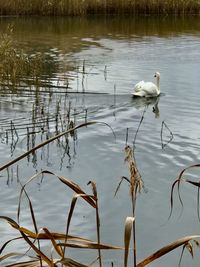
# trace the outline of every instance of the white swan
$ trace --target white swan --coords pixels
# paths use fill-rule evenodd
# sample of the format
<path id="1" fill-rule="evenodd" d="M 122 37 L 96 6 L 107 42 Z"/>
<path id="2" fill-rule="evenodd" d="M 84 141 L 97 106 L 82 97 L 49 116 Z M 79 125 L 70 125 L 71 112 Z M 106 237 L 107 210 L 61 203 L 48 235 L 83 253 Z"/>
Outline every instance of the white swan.
<path id="1" fill-rule="evenodd" d="M 155 97 L 160 95 L 160 73 L 158 72 L 156 72 L 154 76 L 155 78 L 156 76 L 156 84 L 152 82 L 147 82 L 141 81 L 136 84 L 134 88 L 134 92 L 131 94 L 136 97 L 136 96 L 143 97 Z"/>

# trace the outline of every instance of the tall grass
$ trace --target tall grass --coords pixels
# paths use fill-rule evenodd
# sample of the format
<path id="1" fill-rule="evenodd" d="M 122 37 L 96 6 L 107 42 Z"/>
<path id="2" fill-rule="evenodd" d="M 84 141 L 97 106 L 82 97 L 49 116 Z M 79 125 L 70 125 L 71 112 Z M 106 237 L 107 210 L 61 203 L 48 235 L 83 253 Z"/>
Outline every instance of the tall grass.
<path id="1" fill-rule="evenodd" d="M 6 1 L 0 0 L 0 14 L 3 15 L 81 15 L 102 13 L 106 14 L 115 13 L 119 14 L 120 13 L 145 14 L 200 14 L 200 4 L 199 0 L 165 0 L 167 1 L 159 0 L 100 0 L 51 0 L 47 1 L 39 0 L 8 0 Z"/>
<path id="2" fill-rule="evenodd" d="M 44 88 L 61 88 L 67 90 L 69 83 L 67 75 L 63 74 L 64 77 L 58 78 L 58 83 L 62 81 L 62 86 L 52 84 L 50 79 L 54 76 L 54 74 L 58 69 L 66 72 L 70 70 L 74 70 L 75 67 L 68 64 L 63 60 L 60 64 L 61 66 L 50 55 L 46 55 L 42 52 L 38 52 L 32 53 L 32 51 L 27 51 L 20 47 L 19 46 L 16 41 L 13 32 L 13 25 L 9 24 L 7 28 L 0 35 L 0 92 L 5 89 L 15 90 L 19 91 L 21 87 L 31 88 L 31 86 L 35 86 L 35 89 Z"/>
<path id="3" fill-rule="evenodd" d="M 37 84 L 40 76 L 41 76 L 44 69 L 44 59 L 41 53 L 36 54 L 32 56 L 27 56 L 22 49 L 17 49 L 15 44 L 14 39 L 12 34 L 13 30 L 12 26 L 9 25 L 5 33 L 1 34 L 0 39 L 0 82 L 2 87 L 6 86 L 8 87 L 17 85 L 26 78 L 27 82 L 31 78 L 34 82 L 34 84 Z"/>

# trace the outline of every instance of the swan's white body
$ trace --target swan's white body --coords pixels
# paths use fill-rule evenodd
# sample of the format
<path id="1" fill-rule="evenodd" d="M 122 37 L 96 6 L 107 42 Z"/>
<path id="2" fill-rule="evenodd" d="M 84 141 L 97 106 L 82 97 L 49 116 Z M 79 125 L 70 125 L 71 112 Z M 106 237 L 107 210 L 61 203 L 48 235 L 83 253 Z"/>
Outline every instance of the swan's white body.
<path id="1" fill-rule="evenodd" d="M 134 92 L 132 94 L 133 96 L 144 97 L 155 97 L 160 95 L 160 73 L 158 72 L 156 72 L 154 76 L 155 78 L 156 76 L 156 84 L 152 82 L 147 82 L 141 81 L 136 84 L 134 88 Z"/>

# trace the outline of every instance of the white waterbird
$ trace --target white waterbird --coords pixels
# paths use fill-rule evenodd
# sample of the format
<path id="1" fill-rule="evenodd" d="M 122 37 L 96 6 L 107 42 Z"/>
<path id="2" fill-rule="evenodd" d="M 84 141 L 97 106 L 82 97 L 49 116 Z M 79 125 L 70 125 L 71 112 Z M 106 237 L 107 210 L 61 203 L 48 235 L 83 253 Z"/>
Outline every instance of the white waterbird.
<path id="1" fill-rule="evenodd" d="M 134 92 L 131 94 L 135 97 L 156 97 L 160 95 L 160 73 L 158 72 L 156 72 L 154 76 L 156 79 L 156 84 L 152 82 L 147 82 L 141 81 L 136 84 L 134 88 Z"/>

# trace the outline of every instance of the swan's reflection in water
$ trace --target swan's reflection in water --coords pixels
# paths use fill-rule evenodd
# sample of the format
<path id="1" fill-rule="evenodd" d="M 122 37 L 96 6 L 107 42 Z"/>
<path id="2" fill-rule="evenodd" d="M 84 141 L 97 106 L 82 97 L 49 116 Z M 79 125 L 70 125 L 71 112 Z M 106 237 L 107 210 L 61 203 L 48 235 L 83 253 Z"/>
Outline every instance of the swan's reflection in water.
<path id="1" fill-rule="evenodd" d="M 132 102 L 134 106 L 136 109 L 140 109 L 144 107 L 147 107 L 152 106 L 152 111 L 155 115 L 155 118 L 158 118 L 160 114 L 159 107 L 158 105 L 160 100 L 160 96 L 158 97 L 153 97 L 149 98 L 143 97 L 134 97 L 132 98 Z"/>

